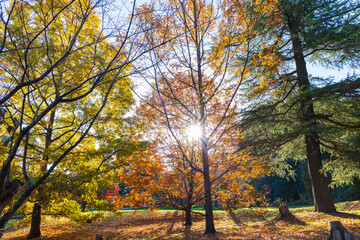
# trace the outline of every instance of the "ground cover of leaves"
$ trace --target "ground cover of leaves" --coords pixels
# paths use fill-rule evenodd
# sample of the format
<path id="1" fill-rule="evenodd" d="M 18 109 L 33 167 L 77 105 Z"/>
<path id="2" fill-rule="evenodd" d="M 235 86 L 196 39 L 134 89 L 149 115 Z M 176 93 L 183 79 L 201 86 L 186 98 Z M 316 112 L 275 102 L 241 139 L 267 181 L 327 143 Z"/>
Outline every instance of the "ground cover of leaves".
<path id="1" fill-rule="evenodd" d="M 340 221 L 356 238 L 360 240 L 360 201 L 356 202 L 348 202 L 337 204 L 338 213 L 330 214 L 318 213 L 312 212 L 313 207 L 289 209 L 299 220 L 298 224 L 281 223 L 271 226 L 265 226 L 263 222 L 277 216 L 277 209 L 269 209 L 266 213 L 259 215 L 249 210 L 239 210 L 234 212 L 214 211 L 215 225 L 218 232 L 214 235 L 209 236 L 203 234 L 205 226 L 203 217 L 199 215 L 194 216 L 194 224 L 190 227 L 183 226 L 183 213 L 176 211 L 121 211 L 117 213 L 107 213 L 102 221 L 95 222 L 84 225 L 78 225 L 67 219 L 60 219 L 46 218 L 42 226 L 42 237 L 38 238 L 40 240 L 95 240 L 96 234 L 104 236 L 104 240 L 118 239 L 215 239 L 326 239 L 329 233 L 330 227 L 330 221 Z M 29 231 L 29 227 L 25 227 L 20 229 L 16 229 L 9 227 L 3 237 L 3 239 L 16 240 L 25 239 Z"/>

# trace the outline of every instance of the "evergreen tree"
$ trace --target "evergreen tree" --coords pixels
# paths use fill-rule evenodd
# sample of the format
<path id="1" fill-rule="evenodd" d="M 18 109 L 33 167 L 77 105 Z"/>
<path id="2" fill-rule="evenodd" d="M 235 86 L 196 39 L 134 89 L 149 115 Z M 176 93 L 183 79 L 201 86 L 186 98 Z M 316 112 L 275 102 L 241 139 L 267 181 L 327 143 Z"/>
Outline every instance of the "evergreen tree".
<path id="1" fill-rule="evenodd" d="M 338 104 L 357 112 L 354 100 L 350 100 L 357 97 L 358 78 L 350 77 L 340 83 L 331 85 L 323 79 L 318 83 L 312 80 L 308 73 L 306 63 L 313 60 L 319 61 L 326 66 L 341 66 L 348 64 L 354 67 L 358 66 L 360 49 L 359 34 L 359 2 L 346 0 L 310 1 L 305 0 L 299 1 L 281 0 L 268 14 L 261 17 L 257 26 L 259 32 L 268 31 L 268 38 L 263 40 L 267 46 L 254 50 L 254 61 L 271 55 L 277 64 L 268 66 L 262 64 L 257 71 L 263 73 L 263 77 L 248 82 L 250 97 L 253 108 L 244 113 L 245 117 L 241 124 L 241 128 L 247 126 L 249 143 L 264 144 L 271 153 L 276 152 L 278 158 L 306 156 L 311 180 L 315 211 L 326 212 L 336 211 L 323 169 L 322 155 L 326 148 L 340 149 L 331 145 L 328 141 L 341 142 L 340 138 L 330 140 L 330 132 L 338 132 L 340 127 L 343 133 L 352 129 L 358 129 L 358 120 L 355 113 L 351 116 L 338 113 L 322 114 Z M 330 107 L 326 110 L 322 109 L 324 102 Z M 264 87 L 270 91 L 258 91 Z M 274 163 L 275 167 L 279 162 L 275 159 Z M 350 96 L 343 98 L 344 94 Z M 261 152 L 264 153 L 264 147 Z"/>

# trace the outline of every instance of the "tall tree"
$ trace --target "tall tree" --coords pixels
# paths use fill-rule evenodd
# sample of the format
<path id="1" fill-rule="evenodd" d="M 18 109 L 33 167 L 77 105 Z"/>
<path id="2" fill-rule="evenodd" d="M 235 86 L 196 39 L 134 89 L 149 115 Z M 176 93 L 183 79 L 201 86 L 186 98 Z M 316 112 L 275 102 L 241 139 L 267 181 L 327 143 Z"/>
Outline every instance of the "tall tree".
<path id="1" fill-rule="evenodd" d="M 116 84 L 112 92 L 109 96 L 109 102 L 105 107 L 102 113 L 97 120 L 93 129 L 93 133 L 88 135 L 78 146 L 65 161 L 59 164 L 54 172 L 54 177 L 50 183 L 43 184 L 30 196 L 30 201 L 34 202 L 30 234 L 28 238 L 37 238 L 40 234 L 40 223 L 42 210 L 46 215 L 49 211 L 54 217 L 56 213 L 51 209 L 51 205 L 64 199 L 74 198 L 80 201 L 88 203 L 86 206 L 101 209 L 99 205 L 104 203 L 91 200 L 97 198 L 97 192 L 99 187 L 105 189 L 106 185 L 113 183 L 115 178 L 114 171 L 121 166 L 122 162 L 121 158 L 125 156 L 130 156 L 136 147 L 135 130 L 131 119 L 124 118 L 125 113 L 133 102 L 131 93 L 127 85 L 129 82 L 124 79 L 121 84 Z M 75 131 L 74 126 L 79 126 L 84 119 L 83 116 L 73 113 L 82 109 L 90 115 L 97 111 L 99 102 L 93 102 L 84 102 L 85 109 L 79 106 L 82 102 L 77 102 L 77 107 L 73 104 L 69 104 L 64 108 L 57 108 L 57 112 L 61 116 L 55 116 L 55 110 L 50 114 L 50 118 L 45 120 L 43 125 L 38 127 L 44 127 L 43 131 L 39 130 L 37 131 L 39 135 L 33 133 L 33 139 L 28 140 L 32 147 L 27 150 L 27 159 L 39 159 L 39 161 L 33 161 L 28 163 L 28 171 L 33 176 L 39 175 L 43 174 L 52 162 L 67 144 L 71 144 L 71 140 L 64 144 L 59 137 Z M 65 111 L 69 113 L 66 115 L 61 115 Z M 37 146 L 31 143 L 37 141 Z"/>
<path id="2" fill-rule="evenodd" d="M 160 116 L 157 120 L 163 122 L 171 139 L 175 142 L 178 149 L 190 166 L 203 174 L 206 225 L 205 234 L 215 233 L 212 206 L 213 193 L 212 186 L 215 181 L 242 164 L 246 152 L 238 151 L 231 141 L 228 146 L 222 141 L 223 137 L 230 134 L 236 124 L 235 104 L 238 99 L 237 94 L 245 76 L 249 70 L 245 64 L 240 74 L 241 80 L 233 81 L 228 76 L 226 70 L 230 62 L 231 48 L 215 48 L 213 38 L 218 30 L 218 10 L 215 4 L 197 0 L 187 1 L 161 1 L 143 5 L 139 12 L 144 13 L 138 22 L 147 23 L 142 25 L 144 34 L 141 39 L 143 45 L 150 48 L 167 39 L 173 39 L 170 43 L 149 53 L 142 63 L 149 65 L 149 71 L 140 73 L 140 75 L 148 85 L 149 94 L 143 98 L 148 105 L 155 109 Z M 189 146 L 183 144 L 188 137 L 185 129 L 195 125 L 199 127 L 200 136 L 201 166 L 192 165 L 191 158 L 185 148 Z M 251 39 L 250 34 L 243 42 L 245 58 L 249 60 L 248 44 Z M 212 167 L 218 166 L 218 176 L 211 175 Z M 228 147 L 228 151 L 221 155 L 220 144 Z"/>
<path id="3" fill-rule="evenodd" d="M 176 108 L 171 100 L 164 98 L 167 105 L 167 111 L 172 113 L 168 117 L 173 127 L 172 131 L 178 136 L 178 143 L 172 136 L 169 130 L 166 115 L 158 113 L 157 108 L 161 108 L 163 104 L 159 101 L 157 92 L 153 92 L 153 98 L 147 99 L 148 103 L 141 103 L 137 112 L 148 125 L 147 132 L 142 136 L 152 142 L 148 151 L 141 156 L 135 156 L 124 163 L 123 171 L 120 175 L 120 179 L 131 192 L 124 197 L 120 197 L 118 201 L 126 205 L 135 206 L 142 206 L 168 205 L 185 212 L 185 225 L 191 225 L 192 206 L 204 202 L 204 193 L 202 173 L 201 169 L 202 163 L 202 149 L 199 139 L 201 134 L 199 126 L 193 126 L 188 129 L 183 127 L 182 112 Z M 243 136 L 239 136 L 236 128 L 228 130 L 213 149 L 209 155 L 213 160 L 209 163 L 209 167 L 212 189 L 214 194 L 213 198 L 222 203 L 222 206 L 228 210 L 241 206 L 252 206 L 259 201 L 259 194 L 249 183 L 254 179 L 265 174 L 266 168 L 261 159 L 251 158 L 247 149 L 239 150 L 237 144 L 243 140 Z M 187 105 L 192 105 L 189 91 L 176 89 L 183 93 L 178 95 Z M 208 116 L 209 121 L 216 117 L 215 113 Z M 175 91 L 176 81 L 173 85 Z"/>
<path id="4" fill-rule="evenodd" d="M 110 28 L 105 22 L 101 23 L 102 10 L 108 7 L 105 0 L 93 0 L 45 1 L 40 0 L 22 1 L 1 1 L 1 45 L 0 49 L 1 61 L 1 86 L 0 99 L 2 123 L 7 129 L 7 134 L 2 130 L 4 135 L 2 152 L 6 152 L 1 160 L 0 181 L 0 200 L 1 210 L 7 209 L 0 219 L 0 228 L 3 228 L 5 224 L 35 190 L 56 176 L 56 171 L 61 164 L 71 160 L 71 152 L 80 147 L 82 142 L 90 132 L 112 94 L 124 94 L 129 83 L 125 76 L 129 73 L 128 65 L 143 53 L 133 42 L 138 30 L 132 28 L 132 17 L 124 24 Z M 31 166 L 35 166 L 39 159 L 41 171 L 32 171 Z M 117 41 L 109 41 L 109 37 L 114 37 Z M 124 106 L 128 105 L 129 100 L 125 99 Z M 48 144 L 48 140 L 58 143 Z M 109 30 L 116 29 L 116 33 Z M 24 190 L 19 191 L 22 185 Z M 67 122 L 64 117 L 68 116 Z M 113 88 L 118 84 L 118 88 Z"/>
<path id="5" fill-rule="evenodd" d="M 320 120 L 329 122 L 333 119 L 322 119 L 315 108 L 317 106 L 315 102 L 317 97 L 312 91 L 315 86 L 311 84 L 306 64 L 307 59 L 312 58 L 328 64 L 334 63 L 338 66 L 345 63 L 358 64 L 359 42 L 353 37 L 358 35 L 359 5 L 358 1 L 339 1 L 335 0 L 323 1 L 287 1 L 283 0 L 275 4 L 269 14 L 261 17 L 258 26 L 258 31 L 267 31 L 271 33 L 265 44 L 269 47 L 255 54 L 255 59 L 260 59 L 270 55 L 278 64 L 269 67 L 265 65 L 259 66 L 265 78 L 248 84 L 255 90 L 264 86 L 274 90 L 272 96 L 268 95 L 262 99 L 262 103 L 267 102 L 268 104 L 256 109 L 255 114 L 243 122 L 243 126 L 267 120 L 267 125 L 261 125 L 271 127 L 274 134 L 264 135 L 273 137 L 272 140 L 260 138 L 266 142 L 271 142 L 279 147 L 291 143 L 299 143 L 301 137 L 303 141 L 299 146 L 303 147 L 307 159 L 309 172 L 311 178 L 313 195 L 315 207 L 315 211 L 326 212 L 336 211 L 323 169 L 321 148 L 326 145 L 326 130 L 322 132 Z M 228 10 L 237 3 L 234 1 L 228 1 Z M 256 3 L 255 7 L 251 6 L 247 9 L 255 10 L 262 3 Z M 250 91 L 254 96 L 262 92 Z M 356 86 L 352 83 L 348 86 Z"/>

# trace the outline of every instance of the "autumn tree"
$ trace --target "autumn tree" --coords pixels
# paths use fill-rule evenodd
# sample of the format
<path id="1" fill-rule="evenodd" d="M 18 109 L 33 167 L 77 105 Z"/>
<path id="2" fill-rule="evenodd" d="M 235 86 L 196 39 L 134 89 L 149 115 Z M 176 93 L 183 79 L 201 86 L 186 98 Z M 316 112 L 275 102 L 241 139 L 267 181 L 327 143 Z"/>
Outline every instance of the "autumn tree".
<path id="1" fill-rule="evenodd" d="M 358 65 L 358 39 L 353 38 L 358 34 L 358 12 L 359 4 L 355 1 L 280 1 L 274 3 L 273 7 L 259 18 L 257 26 L 258 31 L 269 33 L 263 42 L 265 47 L 254 51 L 254 63 L 262 63 L 261 59 L 268 58 L 279 64 L 269 65 L 260 64 L 258 70 L 264 74 L 255 81 L 248 83 L 249 96 L 253 104 L 260 103 L 259 107 L 245 111 L 246 118 L 241 123 L 241 127 L 249 126 L 248 131 L 253 129 L 251 141 L 260 144 L 259 149 L 265 146 L 272 152 L 276 152 L 275 159 L 291 157 L 306 156 L 311 180 L 315 211 L 324 212 L 336 211 L 324 172 L 322 161 L 323 151 L 340 152 L 333 138 L 333 130 L 341 128 L 343 133 L 356 129 L 358 121 L 352 116 L 339 121 L 338 117 L 345 115 L 339 111 L 333 111 L 338 102 L 349 110 L 355 106 L 351 99 L 343 95 L 345 89 L 350 93 L 357 89 L 357 78 L 349 78 L 340 84 L 327 85 L 323 78 L 318 82 L 311 83 L 306 65 L 306 61 L 315 60 L 321 62 L 328 66 L 341 66 L 347 63 L 354 66 Z M 242 10 L 231 8 L 239 5 L 236 1 L 227 1 L 223 4 L 231 17 L 244 14 Z M 257 12 L 263 5 L 261 1 L 246 5 L 246 9 Z M 340 85 L 345 88 L 331 93 L 326 91 Z M 324 101 L 330 107 L 325 109 Z M 268 89 L 273 91 L 259 91 L 263 89 Z M 275 160 L 274 165 L 280 163 Z M 333 96 L 329 98 L 324 96 Z"/>
<path id="2" fill-rule="evenodd" d="M 71 153 L 85 151 L 89 149 L 85 141 L 96 121 L 106 116 L 101 113 L 111 97 L 119 100 L 116 113 L 123 115 L 132 100 L 128 87 L 130 83 L 126 77 L 129 72 L 128 65 L 143 53 L 134 43 L 133 39 L 137 37 L 137 30 L 132 28 L 132 15 L 120 25 L 110 26 L 114 21 L 101 22 L 101 16 L 105 17 L 105 13 L 101 11 L 109 7 L 105 1 L 98 0 L 94 1 L 81 0 L 61 1 L 2 1 L 1 3 L 1 85 L 0 101 L 2 126 L 3 140 L 0 176 L 0 194 L 1 211 L 5 211 L 0 220 L 0 229 L 38 188 L 41 193 L 41 187 L 51 183 L 58 175 L 57 170 L 63 176 L 69 168 L 69 164 L 77 159 Z M 96 148 L 96 142 L 88 140 L 89 144 Z M 99 168 L 108 162 L 102 159 Z M 80 169 L 73 169 L 74 173 Z"/>
<path id="3" fill-rule="evenodd" d="M 127 206 L 136 207 L 146 207 L 157 208 L 163 206 L 170 206 L 178 210 L 185 212 L 185 225 L 192 225 L 192 206 L 201 203 L 203 199 L 203 192 L 202 177 L 200 173 L 190 168 L 186 167 L 187 163 L 178 159 L 168 159 L 162 162 L 160 157 L 156 152 L 153 143 L 148 150 L 139 155 L 134 158 L 130 157 L 128 162 L 125 162 L 122 168 L 123 170 L 119 175 L 119 179 L 124 186 L 129 189 L 129 193 L 124 196 L 119 196 L 114 198 L 119 205 L 123 207 Z"/>
<path id="4" fill-rule="evenodd" d="M 203 179 L 201 169 L 201 161 L 202 149 L 199 139 L 200 129 L 194 126 L 187 129 L 182 126 L 182 121 L 175 117 L 182 114 L 172 107 L 171 101 L 166 101 L 169 105 L 167 109 L 172 113 L 170 122 L 176 126 L 171 130 L 176 131 L 179 142 L 175 142 L 167 126 L 166 116 L 159 113 L 153 106 L 162 107 L 155 91 L 153 97 L 146 100 L 150 102 L 140 104 L 137 113 L 148 126 L 143 138 L 151 140 L 149 150 L 142 155 L 129 159 L 124 163 L 123 170 L 119 176 L 120 181 L 131 191 L 128 195 L 116 198 L 119 203 L 134 207 L 159 206 L 169 206 L 185 212 L 185 225 L 192 225 L 192 205 L 204 203 L 204 196 Z M 226 135 L 217 144 L 211 155 L 214 159 L 210 165 L 211 184 L 217 201 L 221 203 L 222 207 L 228 211 L 238 207 L 249 207 L 254 206 L 263 201 L 262 195 L 253 188 L 250 183 L 253 179 L 264 174 L 265 165 L 258 159 L 249 157 L 247 150 L 237 151 L 237 144 L 242 138 L 235 129 L 229 130 Z M 180 96 L 190 102 L 189 92 L 185 91 Z"/>
<path id="5" fill-rule="evenodd" d="M 165 133 L 161 134 L 160 131 L 156 131 L 157 137 L 154 141 L 158 147 L 153 146 L 157 157 L 156 160 L 162 163 L 164 167 L 162 170 L 161 176 L 156 179 L 156 187 L 157 185 L 155 196 L 159 204 L 170 206 L 178 210 L 184 211 L 185 215 L 185 225 L 192 225 L 192 208 L 194 205 L 203 203 L 204 197 L 203 179 L 201 173 L 195 167 L 191 167 L 189 163 L 184 156 L 179 150 L 174 142 L 168 140 L 170 136 Z M 187 154 L 190 158 L 191 164 L 193 166 L 200 166 L 200 148 L 193 143 L 192 147 L 186 148 Z"/>
<path id="6" fill-rule="evenodd" d="M 203 183 L 201 173 L 193 167 L 190 167 L 188 162 L 171 139 L 162 121 L 158 121 L 158 114 L 146 105 L 138 111 L 147 123 L 151 118 L 153 123 L 148 127 L 147 133 L 143 134 L 143 138 L 150 138 L 152 143 L 148 146 L 148 150 L 139 156 L 129 159 L 124 163 L 123 170 L 119 175 L 120 181 L 129 189 L 131 189 L 130 193 L 125 196 L 117 199 L 118 202 L 131 206 L 142 207 L 153 206 L 151 207 L 170 206 L 174 208 L 185 212 L 185 225 L 192 225 L 192 205 L 203 203 Z M 195 147 L 189 145 L 185 151 L 191 151 L 186 154 L 189 155 L 192 166 L 199 166 L 200 162 L 199 153 L 199 146 Z"/>
<path id="7" fill-rule="evenodd" d="M 119 83 L 115 85 L 111 94 L 109 94 L 109 101 L 96 122 L 91 134 L 86 137 L 71 154 L 67 156 L 67 160 L 58 165 L 54 173 L 54 177 L 50 183 L 42 184 L 32 195 L 28 200 L 34 203 L 32 217 L 32 219 L 39 219 L 31 222 L 31 232 L 29 236 L 36 237 L 40 232 L 40 228 L 41 212 L 54 216 L 65 216 L 61 210 L 58 214 L 56 211 L 58 203 L 65 199 L 75 199 L 86 204 L 86 209 L 92 208 L 103 209 L 105 207 L 109 208 L 106 203 L 97 199 L 99 187 L 104 190 L 109 188 L 114 181 L 116 170 L 121 167 L 124 158 L 130 156 L 137 146 L 135 129 L 133 120 L 130 118 L 124 118 L 125 113 L 133 102 L 131 93 L 127 85 L 128 82 L 124 79 L 124 84 Z M 40 173 L 47 169 L 49 163 L 57 156 L 57 152 L 64 148 L 59 146 L 64 145 L 58 136 L 74 131 L 72 126 L 79 126 L 84 117 L 73 112 L 79 109 L 80 102 L 77 102 L 77 107 L 73 104 L 68 104 L 65 109 L 57 109 L 59 116 L 55 117 L 55 113 L 50 114 L 49 125 L 45 129 L 37 131 L 39 135 L 33 134 L 34 138 L 38 140 L 38 145 L 33 145 L 27 152 L 27 157 L 35 159 L 38 158 L 40 161 L 29 162 L 29 173 L 35 175 Z M 84 102 L 88 113 L 95 112 L 98 107 L 99 102 Z M 40 143 L 41 138 L 45 138 L 43 147 Z M 73 214 L 69 206 L 68 217 Z M 67 111 L 68 115 L 61 115 L 62 111 Z M 26 205 L 21 209 L 26 212 Z M 63 126 L 60 131 L 59 126 Z M 72 144 L 70 140 L 67 144 Z"/>
<path id="8" fill-rule="evenodd" d="M 215 45 L 213 41 L 220 26 L 218 20 L 219 11 L 216 5 L 202 1 L 193 0 L 189 1 L 180 1 L 158 2 L 143 5 L 140 10 L 144 17 L 138 21 L 147 23 L 142 25 L 144 33 L 141 39 L 146 47 L 150 47 L 165 39 L 173 39 L 170 43 L 149 53 L 142 63 L 150 66 L 149 71 L 140 72 L 142 78 L 148 85 L 149 94 L 143 97 L 147 104 L 157 111 L 159 116 L 157 120 L 163 122 L 170 137 L 189 165 L 203 174 L 204 196 L 206 216 L 206 234 L 215 233 L 212 210 L 213 190 L 212 185 L 227 174 L 250 162 L 246 161 L 248 154 L 246 149 L 238 151 L 236 141 L 241 142 L 243 134 L 234 134 L 230 141 L 225 143 L 225 136 L 230 135 L 236 124 L 236 103 L 240 101 L 239 90 L 249 69 L 246 62 L 239 74 L 241 78 L 237 80 L 230 78 L 226 71 L 231 61 L 232 49 Z M 200 129 L 201 136 L 199 140 L 201 155 L 201 162 L 200 166 L 194 166 L 183 142 L 187 138 L 186 129 L 195 125 Z M 248 29 L 243 34 L 249 38 L 244 38 L 243 47 L 245 59 L 249 60 L 250 42 L 252 38 Z M 249 168 L 256 166 L 258 160 L 254 159 Z M 225 44 L 232 44 L 224 40 Z M 259 164 L 259 169 L 263 166 Z"/>

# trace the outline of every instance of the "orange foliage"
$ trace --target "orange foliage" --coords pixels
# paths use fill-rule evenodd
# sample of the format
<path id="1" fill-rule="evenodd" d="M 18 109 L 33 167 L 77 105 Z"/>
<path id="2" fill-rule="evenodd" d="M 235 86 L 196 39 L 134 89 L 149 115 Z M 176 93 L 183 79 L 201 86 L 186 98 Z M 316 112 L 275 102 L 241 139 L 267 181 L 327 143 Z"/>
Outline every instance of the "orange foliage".
<path id="1" fill-rule="evenodd" d="M 180 1 L 176 0 L 159 0 L 141 6 L 137 11 L 136 22 L 142 31 L 138 41 L 148 49 L 161 43 L 168 43 L 152 50 L 141 63 L 149 68 L 140 75 L 149 86 L 148 93 L 136 111 L 150 126 L 145 138 L 153 143 L 149 152 L 140 159 L 129 160 L 129 170 L 123 174 L 130 177 L 122 178 L 133 190 L 126 200 L 138 204 L 155 205 L 156 200 L 174 203 L 174 199 L 188 198 L 194 195 L 200 197 L 204 182 L 208 183 L 207 166 L 210 172 L 210 181 L 214 192 L 211 196 L 224 203 L 230 198 L 239 205 L 244 201 L 254 204 L 260 199 L 248 201 L 255 198 L 254 190 L 249 184 L 251 180 L 266 173 L 266 166 L 261 159 L 251 156 L 249 147 L 239 148 L 245 142 L 245 133 L 236 127 L 238 123 L 237 114 L 241 100 L 238 93 L 244 77 L 250 74 L 250 57 L 248 65 L 243 66 L 244 71 L 239 71 L 241 79 L 236 81 L 228 75 L 227 68 L 236 54 L 251 52 L 249 41 L 256 40 L 258 34 L 251 18 L 243 11 L 243 16 L 236 16 L 236 28 L 231 15 L 223 5 L 224 14 L 230 18 L 220 22 L 217 14 L 219 10 L 217 6 L 201 0 Z M 198 140 L 190 139 L 186 130 L 192 125 L 201 125 L 202 138 Z M 267 67 L 272 66 L 274 53 L 270 48 L 266 48 L 267 60 L 257 64 Z M 157 162 L 158 172 L 147 172 L 145 166 Z M 229 7 L 233 4 L 245 4 L 237 1 L 226 1 Z M 140 196 L 147 200 L 142 202 L 135 196 Z M 235 30 L 242 34 L 232 34 L 230 30 Z M 261 8 L 253 12 L 259 15 Z M 236 43 L 236 48 L 227 48 Z M 261 11 L 271 9 L 270 5 Z M 233 75 L 238 76 L 238 71 L 234 71 Z M 140 164 L 141 168 L 132 164 Z"/>
<path id="2" fill-rule="evenodd" d="M 91 240 L 95 239 L 95 235 L 101 235 L 106 239 L 205 239 L 280 239 L 307 239 L 311 240 L 326 239 L 329 234 L 330 228 L 329 221 L 341 221 L 346 228 L 354 235 L 357 240 L 360 236 L 360 221 L 358 215 L 360 213 L 357 206 L 355 214 L 340 213 L 331 215 L 311 212 L 296 214 L 296 217 L 306 225 L 281 224 L 274 226 L 264 226 L 255 215 L 249 212 L 241 211 L 231 214 L 220 211 L 216 211 L 214 215 L 217 226 L 217 234 L 214 236 L 207 236 L 202 233 L 204 224 L 201 218 L 196 218 L 191 227 L 182 225 L 182 214 L 170 211 L 153 211 L 126 213 L 119 215 L 105 217 L 104 222 L 94 222 L 83 226 L 74 224 L 73 222 L 61 220 L 51 221 L 45 220 L 43 228 L 41 240 L 62 240 L 66 239 L 77 240 Z M 25 239 L 29 231 L 29 227 L 16 230 L 12 229 L 7 229 L 2 239 L 13 240 Z M 276 215 L 278 211 L 274 210 L 273 215 L 266 217 L 269 219 Z"/>
<path id="3" fill-rule="evenodd" d="M 164 79 L 159 79 L 159 83 L 163 84 L 167 81 L 171 81 L 171 93 L 168 87 L 160 89 L 162 96 L 155 92 L 147 99 L 148 104 L 142 102 L 137 111 L 142 118 L 151 125 L 146 137 L 153 142 L 151 147 L 141 158 L 130 159 L 120 179 L 134 190 L 121 202 L 131 206 L 153 206 L 160 203 L 180 208 L 177 199 L 192 199 L 192 205 L 200 202 L 203 198 L 203 181 L 201 173 L 202 168 L 201 157 L 201 145 L 200 140 L 195 140 L 187 137 L 186 129 L 190 122 L 196 122 L 196 93 L 189 86 L 191 77 L 184 72 L 173 72 L 174 77 L 183 81 L 176 81 L 170 78 Z M 267 167 L 263 160 L 250 155 L 250 148 L 239 149 L 239 145 L 245 141 L 245 134 L 236 128 L 235 107 L 231 107 L 229 111 L 230 117 L 224 118 L 220 114 L 228 104 L 225 97 L 219 94 L 212 97 L 212 101 L 208 103 L 206 124 L 210 128 L 215 128 L 219 121 L 223 122 L 209 138 L 210 173 L 214 191 L 214 199 L 221 202 L 225 208 L 229 209 L 234 207 L 255 205 L 259 202 L 264 200 L 249 183 L 253 179 L 266 174 Z M 214 91 L 215 85 L 204 77 L 204 81 L 207 87 L 205 96 L 209 95 Z M 176 96 L 180 99 L 174 100 L 170 95 Z M 158 113 L 166 110 L 167 115 Z M 232 204 L 227 203 L 231 199 Z M 186 104 L 186 108 L 182 107 Z"/>
<path id="4" fill-rule="evenodd" d="M 249 82 L 252 86 L 244 96 L 250 97 L 265 92 L 272 92 L 272 96 L 277 96 L 279 90 L 273 90 L 278 83 L 274 80 L 283 67 L 283 57 L 279 54 L 278 49 L 274 46 L 281 44 L 281 40 L 276 32 L 271 30 L 276 28 L 283 24 L 281 20 L 283 16 L 278 7 L 278 0 L 272 0 L 268 1 L 260 0 L 244 1 L 230 0 L 226 0 L 221 3 L 222 10 L 224 13 L 224 17 L 220 23 L 220 33 L 214 38 L 216 42 L 216 55 L 214 58 L 228 54 L 234 56 L 240 56 L 241 60 L 235 59 L 230 70 L 233 75 L 245 83 Z M 255 84 L 253 80 L 257 80 Z"/>

